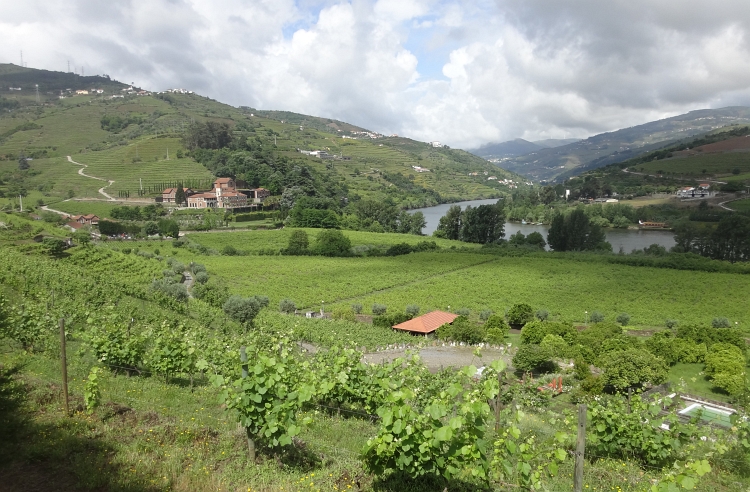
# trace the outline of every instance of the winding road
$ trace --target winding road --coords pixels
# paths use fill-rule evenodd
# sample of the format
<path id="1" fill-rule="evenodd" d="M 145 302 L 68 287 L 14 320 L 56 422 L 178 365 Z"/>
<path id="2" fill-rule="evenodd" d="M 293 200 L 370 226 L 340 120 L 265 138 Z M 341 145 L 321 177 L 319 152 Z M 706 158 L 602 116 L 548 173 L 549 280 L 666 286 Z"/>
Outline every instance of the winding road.
<path id="1" fill-rule="evenodd" d="M 84 169 L 89 166 L 85 164 L 74 161 L 71 156 L 67 156 L 67 160 L 72 163 L 83 167 L 78 170 L 78 174 L 85 177 L 102 181 L 108 182 L 108 184 L 97 191 L 105 197 L 110 201 L 118 201 L 110 195 L 103 191 L 110 186 L 116 181 L 112 180 L 107 180 L 103 178 L 97 177 L 90 175 L 84 173 Z"/>

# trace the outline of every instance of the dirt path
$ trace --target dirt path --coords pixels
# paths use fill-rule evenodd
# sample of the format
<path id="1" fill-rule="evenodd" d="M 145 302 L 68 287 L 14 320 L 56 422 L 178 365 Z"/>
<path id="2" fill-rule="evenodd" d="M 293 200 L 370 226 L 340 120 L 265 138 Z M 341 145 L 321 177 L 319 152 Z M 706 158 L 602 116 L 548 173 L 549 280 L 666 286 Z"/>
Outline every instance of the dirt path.
<path id="1" fill-rule="evenodd" d="M 108 182 L 108 184 L 97 191 L 105 197 L 110 201 L 118 201 L 110 195 L 103 191 L 110 186 L 116 181 L 112 180 L 107 180 L 103 178 L 97 177 L 90 175 L 84 173 L 84 169 L 89 166 L 85 164 L 74 161 L 71 156 L 67 156 L 67 160 L 72 163 L 83 167 L 78 170 L 78 174 L 85 177 L 102 181 Z"/>
<path id="2" fill-rule="evenodd" d="M 495 360 L 501 359 L 510 364 L 510 356 L 507 349 L 499 348 L 486 348 L 480 349 L 481 359 L 474 354 L 476 347 L 462 346 L 441 346 L 424 347 L 418 350 L 423 362 L 431 372 L 436 372 L 445 367 L 462 367 L 472 365 L 479 367 L 488 365 Z M 391 361 L 399 357 L 403 357 L 406 351 L 397 349 L 364 354 L 363 360 L 372 363 L 381 363 L 385 361 Z"/>

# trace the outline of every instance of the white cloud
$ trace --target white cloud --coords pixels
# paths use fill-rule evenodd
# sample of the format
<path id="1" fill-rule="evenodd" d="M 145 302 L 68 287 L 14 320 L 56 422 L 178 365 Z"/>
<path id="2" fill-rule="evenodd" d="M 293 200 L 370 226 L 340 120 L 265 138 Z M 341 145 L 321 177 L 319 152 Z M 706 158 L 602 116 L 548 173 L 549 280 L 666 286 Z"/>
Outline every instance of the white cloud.
<path id="1" fill-rule="evenodd" d="M 287 110 L 342 119 L 371 129 L 467 147 L 513 138 L 581 137 L 699 108 L 750 103 L 750 3 L 745 0 L 676 0 L 613 2 L 594 0 L 476 0 L 472 2 L 453 0 L 167 0 L 107 2 L 80 0 L 56 2 L 0 0 L 1 59 L 17 63 L 21 48 L 29 66 L 63 71 L 69 59 L 74 67 L 85 67 L 86 74 L 103 73 L 153 89 L 181 86 L 232 104 Z M 420 74 L 421 63 L 440 64 L 443 69 Z"/>

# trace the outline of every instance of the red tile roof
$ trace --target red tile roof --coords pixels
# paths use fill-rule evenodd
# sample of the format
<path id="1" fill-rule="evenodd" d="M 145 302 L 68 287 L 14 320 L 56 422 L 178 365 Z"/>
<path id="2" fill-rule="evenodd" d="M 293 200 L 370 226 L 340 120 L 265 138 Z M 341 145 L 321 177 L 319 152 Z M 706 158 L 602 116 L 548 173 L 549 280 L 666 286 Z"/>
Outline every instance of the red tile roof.
<path id="1" fill-rule="evenodd" d="M 426 334 L 434 331 L 441 326 L 447 323 L 451 323 L 460 315 L 441 311 L 433 311 L 423 315 L 393 326 L 394 329 L 418 333 L 422 333 Z"/>
<path id="2" fill-rule="evenodd" d="M 83 226 L 83 224 L 73 221 L 69 221 L 71 222 L 67 222 L 66 225 L 73 229 L 81 229 Z"/>

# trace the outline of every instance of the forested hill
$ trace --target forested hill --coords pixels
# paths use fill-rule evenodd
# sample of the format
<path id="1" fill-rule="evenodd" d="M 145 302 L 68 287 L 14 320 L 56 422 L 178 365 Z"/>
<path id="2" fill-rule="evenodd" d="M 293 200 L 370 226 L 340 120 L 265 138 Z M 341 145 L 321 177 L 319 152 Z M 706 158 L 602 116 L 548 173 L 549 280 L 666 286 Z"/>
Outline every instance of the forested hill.
<path id="1" fill-rule="evenodd" d="M 525 179 L 460 150 L 438 147 L 401 137 L 384 136 L 341 121 L 278 111 L 263 111 L 247 107 L 236 108 L 188 91 L 150 92 L 99 76 L 83 77 L 75 74 L 22 68 L 7 64 L 0 66 L 0 193 L 8 198 L 26 193 L 32 200 L 50 202 L 68 197 L 103 198 L 98 191 L 104 181 L 112 181 L 106 192 L 117 198 L 149 198 L 179 181 L 200 189 L 218 175 L 229 175 L 280 196 L 286 188 L 303 182 L 318 184 L 306 188 L 306 193 L 340 201 L 366 199 L 387 200 L 398 207 L 411 208 L 449 201 L 500 197 L 525 184 Z M 232 144 L 188 149 L 184 138 L 193 125 L 226 125 Z M 89 179 L 77 173 L 82 165 L 87 166 L 85 173 L 101 179 Z M 27 157 L 31 169 L 20 169 L 18 161 Z M 39 83 L 39 103 L 35 86 Z"/>

